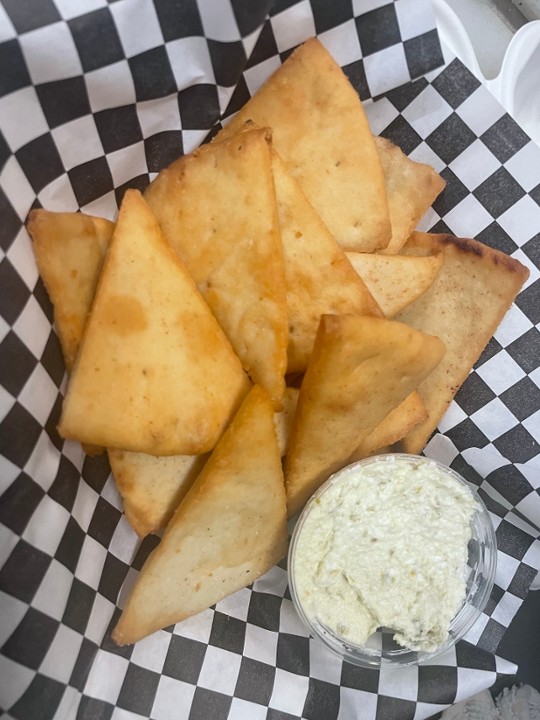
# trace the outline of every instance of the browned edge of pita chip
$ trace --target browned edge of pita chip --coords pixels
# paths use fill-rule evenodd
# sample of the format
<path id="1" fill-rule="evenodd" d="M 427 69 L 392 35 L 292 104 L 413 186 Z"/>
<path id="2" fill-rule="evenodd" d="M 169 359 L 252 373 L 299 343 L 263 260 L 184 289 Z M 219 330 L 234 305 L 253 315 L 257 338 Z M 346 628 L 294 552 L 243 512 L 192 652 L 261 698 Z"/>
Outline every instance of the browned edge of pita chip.
<path id="1" fill-rule="evenodd" d="M 429 290 L 401 312 L 397 319 L 426 332 L 436 332 L 446 345 L 447 352 L 439 366 L 421 384 L 418 389 L 428 411 L 428 418 L 416 426 L 401 442 L 398 449 L 415 454 L 422 450 L 459 389 L 503 318 L 517 294 L 529 276 L 529 270 L 517 260 L 476 240 L 459 238 L 443 234 L 414 233 L 404 248 L 405 253 L 420 254 L 442 252 L 444 257 L 443 267 Z"/>

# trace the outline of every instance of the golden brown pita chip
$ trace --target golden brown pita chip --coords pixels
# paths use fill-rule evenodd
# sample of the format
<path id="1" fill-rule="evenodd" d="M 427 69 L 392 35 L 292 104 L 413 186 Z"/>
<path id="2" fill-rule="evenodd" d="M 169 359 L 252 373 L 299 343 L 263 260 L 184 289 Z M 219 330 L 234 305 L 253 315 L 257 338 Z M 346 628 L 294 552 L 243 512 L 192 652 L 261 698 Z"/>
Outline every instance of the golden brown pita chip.
<path id="1" fill-rule="evenodd" d="M 30 212 L 27 228 L 32 238 L 34 253 L 40 274 L 53 305 L 55 326 L 57 330 L 67 371 L 73 367 L 84 328 L 90 310 L 101 269 L 114 227 L 113 223 L 107 220 L 78 213 L 60 213 L 37 209 Z M 85 444 L 84 449 L 87 454 L 94 455 L 104 452 L 102 447 Z"/>
<path id="2" fill-rule="evenodd" d="M 34 252 L 39 271 L 54 308 L 54 318 L 68 372 L 73 367 L 88 314 L 90 310 L 101 268 L 115 225 L 107 220 L 78 213 L 57 213 L 39 209 L 30 213 L 27 228 L 32 238 Z"/>
<path id="3" fill-rule="evenodd" d="M 67 390 L 58 432 L 64 437 L 100 445 L 156 455 L 202 454 L 214 446 L 250 386 L 240 363 L 185 268 L 163 238 L 155 219 L 138 191 L 128 190 L 124 197 L 116 226 L 99 281 L 94 302 Z"/>
<path id="4" fill-rule="evenodd" d="M 313 352 L 300 392 L 285 465 L 288 514 L 293 516 L 327 477 L 345 464 L 355 449 L 381 422 L 388 413 L 406 398 L 439 362 L 444 352 L 444 347 L 439 339 L 394 321 L 354 315 L 335 316 L 327 315 L 322 317 Z"/>
<path id="5" fill-rule="evenodd" d="M 249 119 L 260 126 L 272 128 L 274 146 L 333 236 L 346 249 L 369 252 L 387 246 L 391 235 L 390 221 L 382 168 L 372 135 L 359 97 L 341 69 L 317 39 L 311 39 L 298 48 L 245 105 L 217 137 L 219 141 L 236 134 Z"/>
<path id="6" fill-rule="evenodd" d="M 204 465 L 207 455 L 156 456 L 110 449 L 108 455 L 111 468 L 115 481 L 123 501 L 125 515 L 132 528 L 141 538 L 164 529 Z"/>
<path id="7" fill-rule="evenodd" d="M 495 331 L 529 274 L 528 269 L 516 260 L 475 240 L 455 238 L 449 235 L 435 235 L 415 232 L 403 250 L 407 252 L 443 253 L 444 260 L 442 268 L 429 290 L 399 314 L 399 320 L 426 332 L 436 332 L 446 346 L 446 354 L 439 366 L 421 384 L 418 389 L 428 412 L 428 418 L 413 429 L 401 443 L 403 451 L 413 453 L 421 451 L 484 348 Z"/>
<path id="8" fill-rule="evenodd" d="M 414 426 L 426 419 L 427 412 L 418 392 L 414 391 L 408 396 L 384 418 L 380 424 L 365 439 L 356 449 L 347 462 L 353 462 L 367 457 L 372 454 L 384 452 L 410 432 Z"/>
<path id="9" fill-rule="evenodd" d="M 53 304 L 57 328 L 62 344 L 66 366 L 71 368 L 76 357 L 84 328 L 93 300 L 103 260 L 115 225 L 104 219 L 91 217 L 80 213 L 56 213 L 37 210 L 31 212 L 28 227 L 33 239 L 37 263 Z M 122 497 L 126 516 L 131 525 L 141 537 L 164 528 L 204 462 L 205 456 L 176 456 L 160 457 L 111 449 L 108 454 L 111 467 L 117 486 Z M 103 449 L 85 445 L 86 454 L 95 454 Z"/>
<path id="10" fill-rule="evenodd" d="M 376 300 L 386 317 L 393 317 L 427 290 L 433 282 L 443 263 L 443 257 L 441 253 L 423 257 L 418 256 L 394 255 L 388 256 L 375 254 L 347 252 L 347 257 Z"/>
<path id="11" fill-rule="evenodd" d="M 160 544 L 147 560 L 129 597 L 119 622 L 113 633 L 113 640 L 120 645 L 133 643 L 159 629 L 180 621 L 206 608 L 251 583 L 268 570 L 285 554 L 287 539 L 285 495 L 281 465 L 274 425 L 272 404 L 265 390 L 259 386 L 254 386 L 171 521 Z"/>
<path id="12" fill-rule="evenodd" d="M 445 187 L 445 180 L 429 165 L 413 161 L 404 154 L 401 149 L 385 138 L 375 136 L 375 143 L 383 169 L 392 229 L 392 236 L 388 246 L 381 250 L 381 254 L 396 254 L 403 245 L 422 217 Z"/>
<path id="13" fill-rule="evenodd" d="M 304 371 L 310 358 L 321 314 L 344 314 L 351 313 L 383 316 L 380 309 L 362 280 L 352 267 L 345 254 L 320 219 L 278 155 L 273 153 L 273 169 L 286 276 L 289 331 L 287 372 Z"/>
<path id="14" fill-rule="evenodd" d="M 146 191 L 145 196 L 161 227 L 166 238 L 185 264 L 253 381 L 267 387 L 277 409 L 283 395 L 287 347 L 287 317 L 285 280 L 270 156 L 270 134 L 264 130 L 252 130 L 225 142 L 202 146 L 192 154 L 181 158 L 159 174 Z"/>

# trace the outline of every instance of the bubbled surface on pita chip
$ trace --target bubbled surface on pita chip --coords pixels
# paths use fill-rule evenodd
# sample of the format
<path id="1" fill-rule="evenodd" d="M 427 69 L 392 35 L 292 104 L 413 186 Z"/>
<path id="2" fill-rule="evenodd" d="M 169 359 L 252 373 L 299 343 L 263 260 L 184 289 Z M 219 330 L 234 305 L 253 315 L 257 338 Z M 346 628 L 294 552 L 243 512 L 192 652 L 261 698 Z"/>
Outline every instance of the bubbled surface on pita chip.
<path id="1" fill-rule="evenodd" d="M 429 290 L 401 312 L 396 318 L 426 333 L 436 333 L 445 344 L 446 354 L 440 364 L 421 384 L 418 389 L 428 412 L 426 420 L 416 426 L 402 441 L 401 446 L 405 452 L 416 453 L 421 451 L 513 301 L 529 274 L 528 269 L 516 260 L 475 240 L 458 238 L 442 234 L 414 233 L 404 248 L 405 253 L 442 253 L 444 259 L 441 270 Z"/>
<path id="2" fill-rule="evenodd" d="M 333 236 L 346 249 L 368 252 L 387 246 L 391 236 L 390 220 L 382 167 L 360 99 L 344 73 L 318 39 L 311 39 L 298 48 L 236 115 L 217 136 L 217 140 L 229 137 L 242 129 L 246 121 L 251 120 L 260 126 L 272 128 L 274 146 Z"/>

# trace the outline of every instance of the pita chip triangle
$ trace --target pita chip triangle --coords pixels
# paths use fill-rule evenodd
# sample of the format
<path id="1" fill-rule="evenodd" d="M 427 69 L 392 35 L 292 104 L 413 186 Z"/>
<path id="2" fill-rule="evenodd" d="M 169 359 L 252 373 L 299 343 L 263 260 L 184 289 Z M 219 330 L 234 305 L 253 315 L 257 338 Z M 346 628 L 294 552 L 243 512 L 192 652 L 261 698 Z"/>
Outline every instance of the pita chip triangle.
<path id="1" fill-rule="evenodd" d="M 161 628 L 180 621 L 210 606 L 230 594 L 248 585 L 272 567 L 285 554 L 287 541 L 285 490 L 270 398 L 262 387 L 254 386 L 172 519 L 159 545 L 148 558 L 128 598 L 121 618 L 113 633 L 113 639 L 120 645 L 133 643 Z"/>
<path id="2" fill-rule="evenodd" d="M 89 443 L 156 455 L 199 454 L 210 450 L 216 443 L 250 386 L 239 361 L 185 268 L 162 237 L 158 224 L 138 191 L 127 190 L 99 281 L 91 313 L 67 390 L 58 431 L 63 437 Z"/>
<path id="3" fill-rule="evenodd" d="M 55 321 L 67 369 L 71 369 L 76 357 L 86 322 L 90 312 L 101 269 L 114 227 L 113 222 L 79 213 L 56 213 L 39 209 L 30 214 L 28 228 L 33 240 L 33 247 L 40 273 L 53 305 Z M 141 537 L 164 528 L 204 463 L 206 455 L 191 455 L 156 456 L 119 450 L 109 449 L 108 456 L 115 482 L 122 497 L 125 514 L 131 526 Z M 104 449 L 85 445 L 86 454 L 100 452 Z"/>
<path id="4" fill-rule="evenodd" d="M 279 156 L 274 151 L 272 162 L 284 258 L 289 326 L 288 359 L 287 372 L 305 371 L 309 361 L 321 314 L 354 314 L 382 316 L 382 312 L 364 283 L 347 258 L 345 252 L 337 243 L 315 211 Z"/>
<path id="5" fill-rule="evenodd" d="M 244 106 L 217 136 L 216 141 L 232 137 L 249 119 L 261 127 L 271 127 L 274 147 L 337 242 L 346 249 L 367 252 L 386 247 L 391 237 L 389 211 L 382 167 L 360 98 L 344 73 L 318 39 L 312 38 L 299 47 Z"/>
<path id="6" fill-rule="evenodd" d="M 67 370 L 73 367 L 84 328 L 94 295 L 100 272 L 114 228 L 114 222 L 80 213 L 57 213 L 39 209 L 31 211 L 27 227 L 33 241 L 33 248 L 38 268 L 54 308 L 54 318 Z"/>
<path id="7" fill-rule="evenodd" d="M 439 366 L 419 385 L 418 390 L 427 410 L 427 418 L 413 428 L 399 444 L 402 451 L 415 454 L 421 452 L 449 406 L 457 391 L 465 380 L 523 285 L 529 276 L 529 269 L 516 259 L 473 239 L 457 238 L 449 235 L 414 232 L 404 247 L 404 252 L 427 254 L 442 253 L 444 259 L 441 270 L 428 290 L 400 313 L 397 319 L 427 333 L 436 332 L 446 346 L 446 354 Z"/>
<path id="8" fill-rule="evenodd" d="M 392 320 L 356 315 L 323 315 L 321 320 L 312 355 L 301 387 L 291 432 L 285 466 L 288 511 L 290 516 L 300 510 L 309 497 L 333 472 L 347 464 L 349 457 L 386 417 L 390 411 L 402 402 L 433 369 L 440 361 L 444 353 L 444 346 L 439 339 Z"/>
<path id="9" fill-rule="evenodd" d="M 165 237 L 186 266 L 254 383 L 262 384 L 269 392 L 277 410 L 280 406 L 285 386 L 284 377 L 287 359 L 287 313 L 285 280 L 270 156 L 270 133 L 266 130 L 251 130 L 227 141 L 203 146 L 190 155 L 180 158 L 159 174 L 146 191 L 145 196 L 161 227 Z"/>
<path id="10" fill-rule="evenodd" d="M 35 209 L 29 215 L 27 230 L 32 238 L 34 254 L 39 272 L 53 306 L 54 322 L 58 335 L 66 368 L 69 374 L 74 364 L 83 332 L 90 310 L 101 269 L 114 228 L 114 223 L 102 218 L 76 213 L 51 212 L 43 209 Z M 102 447 L 85 444 L 84 449 L 89 456 L 104 452 Z"/>

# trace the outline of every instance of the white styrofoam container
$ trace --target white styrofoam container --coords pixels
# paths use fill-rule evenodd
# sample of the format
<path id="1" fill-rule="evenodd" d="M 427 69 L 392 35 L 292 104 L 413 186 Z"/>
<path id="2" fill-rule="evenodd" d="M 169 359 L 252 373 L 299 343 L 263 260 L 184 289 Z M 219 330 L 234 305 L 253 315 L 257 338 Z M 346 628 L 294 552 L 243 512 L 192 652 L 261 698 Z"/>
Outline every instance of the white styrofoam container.
<path id="1" fill-rule="evenodd" d="M 484 10 L 478 10 L 478 5 L 469 0 L 465 3 L 445 0 L 433 0 L 441 42 L 471 70 L 490 90 L 498 99 L 506 110 L 536 143 L 540 145 L 540 19 L 523 24 L 514 34 L 487 5 L 483 4 Z M 534 4 L 540 8 L 540 0 L 535 0 Z"/>

